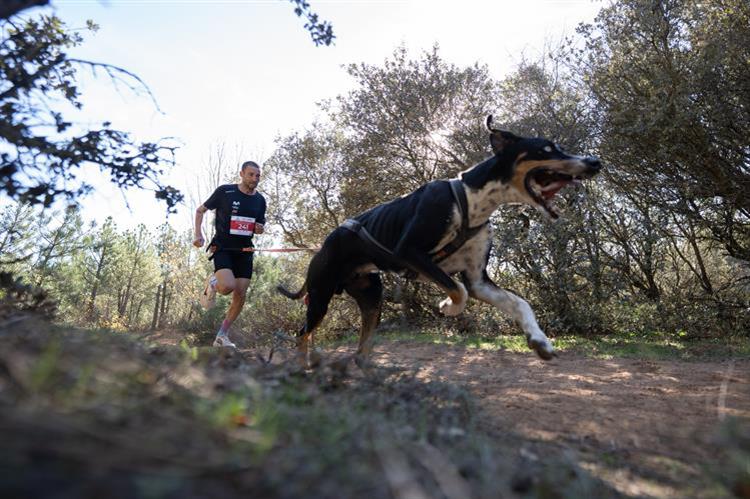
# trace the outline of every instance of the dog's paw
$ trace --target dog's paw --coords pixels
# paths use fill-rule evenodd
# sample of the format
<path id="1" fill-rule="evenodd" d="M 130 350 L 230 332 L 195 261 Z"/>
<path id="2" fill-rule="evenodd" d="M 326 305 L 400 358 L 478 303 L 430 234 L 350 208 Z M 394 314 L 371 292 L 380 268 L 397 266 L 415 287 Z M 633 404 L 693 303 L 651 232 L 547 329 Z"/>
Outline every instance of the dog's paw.
<path id="1" fill-rule="evenodd" d="M 462 284 L 458 283 L 458 290 L 459 296 L 457 301 L 454 301 L 452 297 L 449 297 L 440 302 L 439 307 L 441 313 L 446 316 L 456 316 L 463 312 L 466 306 L 468 297 L 468 293 Z"/>
<path id="2" fill-rule="evenodd" d="M 447 298 L 439 303 L 440 312 L 446 316 L 456 316 L 463 312 L 465 306 L 465 302 L 454 303 L 451 298 Z"/>
<path id="3" fill-rule="evenodd" d="M 543 360 L 550 360 L 554 357 L 557 357 L 557 353 L 555 352 L 554 348 L 551 343 L 547 337 L 535 338 L 537 337 L 531 337 L 527 339 L 527 343 L 530 349 L 534 350 Z"/>

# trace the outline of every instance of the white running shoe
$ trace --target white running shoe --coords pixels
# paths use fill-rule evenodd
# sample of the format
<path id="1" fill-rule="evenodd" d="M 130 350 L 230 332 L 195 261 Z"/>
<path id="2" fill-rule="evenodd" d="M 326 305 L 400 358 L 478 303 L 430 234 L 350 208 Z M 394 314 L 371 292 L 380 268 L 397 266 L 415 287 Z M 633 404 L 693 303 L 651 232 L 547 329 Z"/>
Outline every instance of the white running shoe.
<path id="1" fill-rule="evenodd" d="M 217 280 L 214 274 L 211 274 L 208 278 L 204 289 L 199 299 L 201 305 L 205 310 L 211 309 L 215 305 L 216 301 L 216 291 L 215 287 Z"/>
<path id="2" fill-rule="evenodd" d="M 218 334 L 215 339 L 213 343 L 213 347 L 221 347 L 236 348 L 236 345 L 231 341 L 227 335 Z"/>

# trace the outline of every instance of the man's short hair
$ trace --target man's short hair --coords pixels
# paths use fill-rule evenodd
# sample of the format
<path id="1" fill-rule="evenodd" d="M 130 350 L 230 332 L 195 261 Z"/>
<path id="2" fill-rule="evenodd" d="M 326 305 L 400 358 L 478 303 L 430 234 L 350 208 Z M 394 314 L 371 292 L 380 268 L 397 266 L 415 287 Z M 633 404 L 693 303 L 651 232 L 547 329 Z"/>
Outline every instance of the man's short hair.
<path id="1" fill-rule="evenodd" d="M 260 170 L 260 167 L 256 162 L 252 161 L 245 161 L 241 166 L 241 171 L 243 171 L 248 167 L 252 167 L 256 168 Z"/>

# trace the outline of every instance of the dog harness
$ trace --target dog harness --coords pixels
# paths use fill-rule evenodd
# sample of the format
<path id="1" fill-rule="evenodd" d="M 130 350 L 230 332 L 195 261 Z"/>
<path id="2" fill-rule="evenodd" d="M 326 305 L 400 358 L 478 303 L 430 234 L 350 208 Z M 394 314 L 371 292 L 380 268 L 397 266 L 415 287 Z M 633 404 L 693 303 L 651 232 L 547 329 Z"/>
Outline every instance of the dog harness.
<path id="1" fill-rule="evenodd" d="M 454 196 L 457 200 L 457 204 L 461 218 L 461 226 L 458 233 L 455 238 L 448 243 L 442 248 L 432 253 L 433 262 L 438 263 L 447 258 L 454 253 L 468 240 L 478 233 L 487 223 L 487 222 L 473 228 L 469 227 L 469 220 L 468 203 L 465 191 L 461 180 L 453 178 L 450 182 L 450 186 Z"/>
<path id="2" fill-rule="evenodd" d="M 444 260 L 454 253 L 469 239 L 481 230 L 486 224 L 486 222 L 476 227 L 470 228 L 469 224 L 468 203 L 462 181 L 458 179 L 453 179 L 448 182 L 456 202 L 461 216 L 461 225 L 458 233 L 454 239 L 438 250 L 430 254 L 434 263 L 438 263 Z M 353 232 L 369 245 L 371 249 L 381 257 L 389 261 L 398 262 L 399 260 L 392 251 L 376 240 L 358 220 L 348 219 L 341 224 L 341 226 Z M 400 263 L 404 266 L 409 267 L 401 262 Z"/>

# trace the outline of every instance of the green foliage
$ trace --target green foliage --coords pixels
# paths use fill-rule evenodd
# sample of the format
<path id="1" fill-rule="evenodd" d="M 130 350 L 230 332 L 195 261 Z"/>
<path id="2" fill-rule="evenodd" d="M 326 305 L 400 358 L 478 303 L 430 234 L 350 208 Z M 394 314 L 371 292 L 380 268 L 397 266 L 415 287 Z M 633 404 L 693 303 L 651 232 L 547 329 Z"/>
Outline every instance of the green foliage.
<path id="1" fill-rule="evenodd" d="M 323 21 L 319 20 L 319 16 L 315 13 L 311 11 L 309 3 L 305 0 L 290 0 L 291 3 L 295 5 L 294 11 L 297 16 L 307 18 L 304 27 L 309 32 L 313 42 L 316 46 L 323 45 L 327 46 L 332 44 L 335 37 L 333 33 L 332 25 L 327 21 Z"/>
<path id="2" fill-rule="evenodd" d="M 596 153 L 604 159 L 605 172 L 582 188 L 569 189 L 558 196 L 566 215 L 552 224 L 531 209 L 517 206 L 500 209 L 493 218 L 494 244 L 487 272 L 497 283 L 529 300 L 544 330 L 552 336 L 612 337 L 661 331 L 701 341 L 746 339 L 750 328 L 750 210 L 747 203 L 749 122 L 743 106 L 748 100 L 748 5 L 738 0 L 716 2 L 619 0 L 603 8 L 593 25 L 579 27 L 578 35 L 537 60 L 523 60 L 512 74 L 496 82 L 482 65 L 460 67 L 443 60 L 437 47 L 413 56 L 402 46 L 380 64 L 354 64 L 345 68 L 354 81 L 354 88 L 321 104 L 322 119 L 281 139 L 265 166 L 263 188 L 269 202 L 269 218 L 290 245 L 315 247 L 347 217 L 404 194 L 431 179 L 451 177 L 489 154 L 483 119 L 491 111 L 500 124 L 519 133 L 549 137 L 575 153 Z M 0 264 L 24 273 L 59 300 L 60 317 L 67 322 L 116 330 L 182 328 L 191 344 L 207 344 L 228 306 L 228 297 L 220 297 L 216 309 L 204 313 L 194 300 L 212 268 L 202 254 L 190 249 L 190 237 L 164 225 L 151 234 L 143 228 L 122 232 L 111 220 L 100 227 L 87 227 L 75 211 L 34 211 L 24 203 L 5 207 L 1 215 Z M 274 293 L 278 283 L 297 289 L 304 279 L 309 253 L 271 257 L 258 254 L 246 306 L 235 327 L 249 343 L 269 343 L 277 333 L 294 334 L 304 321 L 304 306 Z M 519 330 L 490 305 L 473 303 L 460 318 L 441 318 L 436 305 L 443 298 L 435 286 L 385 275 L 384 328 L 442 328 L 487 339 Z M 352 337 L 358 329 L 358 312 L 350 300 L 336 298 L 317 336 L 324 341 Z M 30 23 L 27 28 L 49 39 L 47 58 L 80 41 L 51 18 Z M 65 89 L 76 99 L 73 73 L 63 72 L 55 91 Z M 218 182 L 226 159 L 222 148 L 210 168 Z M 33 43 L 20 27 L 7 33 L 27 44 Z M 39 225 L 29 222 L 39 213 Z"/>
<path id="3" fill-rule="evenodd" d="M 597 153 L 604 159 L 605 173 L 584 189 L 563 193 L 564 219 L 550 225 L 531 209 L 514 207 L 501 210 L 492 218 L 496 236 L 489 272 L 498 283 L 530 300 L 545 330 L 551 334 L 603 335 L 631 331 L 684 331 L 692 338 L 744 336 L 750 331 L 749 237 L 747 118 L 740 103 L 748 100 L 747 40 L 750 34 L 747 3 L 730 0 L 711 5 L 691 1 L 649 2 L 622 0 L 603 8 L 594 25 L 579 27 L 578 34 L 537 61 L 524 60 L 513 74 L 495 83 L 481 66 L 458 68 L 442 60 L 437 48 L 412 59 L 402 47 L 381 65 L 353 65 L 348 68 L 357 88 L 321 106 L 328 119 L 305 134 L 281 139 L 271 161 L 276 185 L 291 185 L 273 198 L 287 237 L 295 244 L 317 244 L 344 218 L 409 191 L 431 179 L 451 176 L 485 155 L 487 145 L 479 117 L 491 111 L 503 126 L 523 134 L 548 136 L 574 152 Z M 438 317 L 433 304 L 440 299 L 434 288 L 387 278 L 387 284 L 399 290 L 386 295 L 385 321 L 425 326 Z M 486 306 L 466 311 L 479 317 L 464 320 L 462 328 L 482 334 L 494 331 L 502 320 Z M 725 73 L 732 88 L 716 79 Z M 335 303 L 333 317 L 344 308 Z"/>
<path id="4" fill-rule="evenodd" d="M 304 312 L 300 302 L 294 302 L 278 293 L 275 288 L 290 272 L 291 268 L 299 271 L 299 276 L 303 275 L 302 270 L 285 259 L 260 255 L 255 257 L 254 266 L 254 276 L 248 291 L 246 307 L 247 312 L 242 315 L 238 326 L 261 335 L 270 335 L 275 332 L 292 332 L 299 328 L 304 319 Z"/>
<path id="5" fill-rule="evenodd" d="M 585 80 L 602 108 L 600 150 L 603 159 L 619 167 L 609 174 L 624 188 L 650 203 L 673 214 L 680 224 L 692 223 L 704 229 L 702 236 L 716 240 L 731 256 L 750 261 L 748 222 L 750 207 L 747 194 L 748 160 L 747 138 L 750 134 L 750 120 L 744 107 L 750 99 L 750 43 L 750 6 L 742 0 L 724 0 L 716 2 L 698 2 L 689 0 L 654 2 L 622 0 L 601 11 L 594 25 L 580 27 L 579 32 L 586 43 L 573 64 L 585 70 Z"/>
<path id="6" fill-rule="evenodd" d="M 179 234 L 166 224 L 154 234 L 141 225 L 132 230 L 121 231 L 110 218 L 100 227 L 84 226 L 77 209 L 70 208 L 61 213 L 18 204 L 6 206 L 4 212 L 7 216 L 9 230 L 5 245 L 0 246 L 0 261 L 14 262 L 8 267 L 56 298 L 58 302 L 58 316 L 61 321 L 94 328 L 100 326 L 113 330 L 161 328 L 196 319 L 202 315 L 197 306 L 198 290 L 210 270 L 204 256 L 190 247 L 190 234 Z M 23 223 L 18 213 L 37 221 L 33 224 Z"/>
<path id="7" fill-rule="evenodd" d="M 68 30 L 61 20 L 53 15 L 36 18 L 0 20 L 0 166 L 1 177 L 0 192 L 25 204 L 51 206 L 54 200 L 61 198 L 72 204 L 92 187 L 80 179 L 80 169 L 96 168 L 109 174 L 113 183 L 121 187 L 153 188 L 156 197 L 165 201 L 170 211 L 183 197 L 174 187 L 161 184 L 162 165 L 173 165 L 174 146 L 162 143 L 136 142 L 125 132 L 112 129 L 108 122 L 87 130 L 81 129 L 64 115 L 82 107 L 76 76 L 77 67 L 84 65 L 103 68 L 111 77 L 121 80 L 129 87 L 144 85 L 137 77 L 118 68 L 69 58 L 67 51 L 83 42 L 80 33 Z"/>

